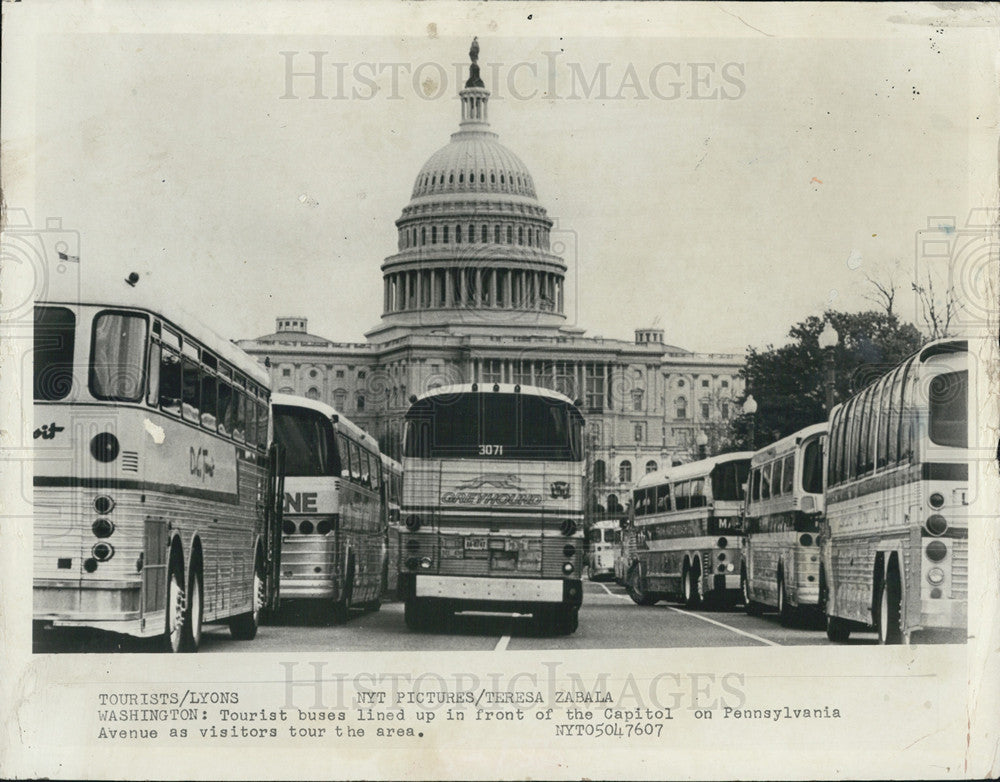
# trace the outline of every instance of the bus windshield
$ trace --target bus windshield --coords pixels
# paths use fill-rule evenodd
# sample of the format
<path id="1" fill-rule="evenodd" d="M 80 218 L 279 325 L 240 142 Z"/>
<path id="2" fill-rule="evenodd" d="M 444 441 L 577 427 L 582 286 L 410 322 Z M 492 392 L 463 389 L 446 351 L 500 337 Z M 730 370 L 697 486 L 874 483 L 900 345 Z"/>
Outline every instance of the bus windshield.
<path id="1" fill-rule="evenodd" d="M 432 458 L 476 458 L 578 461 L 582 459 L 581 434 L 582 418 L 576 408 L 562 401 L 522 394 L 491 392 L 472 392 L 420 399 L 408 410 L 404 455 L 409 457 Z"/>
<path id="2" fill-rule="evenodd" d="M 340 476 L 341 470 L 332 424 L 321 412 L 300 408 L 276 405 L 273 409 L 274 440 L 285 448 L 286 475 L 296 477 Z"/>
<path id="3" fill-rule="evenodd" d="M 930 383 L 929 416 L 929 432 L 931 441 L 938 445 L 962 448 L 968 447 L 967 429 L 968 415 L 968 371 L 960 371 L 936 375 Z"/>
<path id="4" fill-rule="evenodd" d="M 717 465 L 712 471 L 712 494 L 715 501 L 739 501 L 744 499 L 744 484 L 746 483 L 749 471 L 749 460 L 738 460 Z"/>
<path id="5" fill-rule="evenodd" d="M 75 329 L 76 321 L 74 313 L 65 307 L 49 306 L 36 306 L 34 310 L 33 359 L 33 398 L 39 401 L 56 401 L 64 399 L 72 389 Z"/>

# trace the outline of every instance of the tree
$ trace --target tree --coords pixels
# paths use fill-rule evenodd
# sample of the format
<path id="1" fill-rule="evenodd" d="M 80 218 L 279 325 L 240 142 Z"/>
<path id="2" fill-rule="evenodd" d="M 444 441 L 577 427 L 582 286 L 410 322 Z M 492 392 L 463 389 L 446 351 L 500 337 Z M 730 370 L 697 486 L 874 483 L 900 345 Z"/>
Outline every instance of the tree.
<path id="1" fill-rule="evenodd" d="M 915 282 L 911 283 L 911 288 L 916 295 L 919 308 L 919 314 L 927 334 L 930 340 L 953 336 L 951 327 L 961 308 L 961 304 L 958 299 L 953 286 L 950 282 L 945 286 L 942 299 L 937 295 L 931 275 L 928 271 L 925 283 Z"/>
<path id="2" fill-rule="evenodd" d="M 812 316 L 790 328 L 791 343 L 780 347 L 769 345 L 764 350 L 748 347 L 743 371 L 747 393 L 753 395 L 759 407 L 752 421 L 742 414 L 733 423 L 733 441 L 749 448 L 752 430 L 757 448 L 828 417 L 825 407 L 826 355 L 818 343 L 819 335 L 828 321 L 838 333 L 839 341 L 833 350 L 835 377 L 835 399 L 840 401 L 862 389 L 917 350 L 924 341 L 920 333 L 912 324 L 900 322 L 895 315 L 876 311 L 857 313 L 826 311 L 822 317 Z"/>

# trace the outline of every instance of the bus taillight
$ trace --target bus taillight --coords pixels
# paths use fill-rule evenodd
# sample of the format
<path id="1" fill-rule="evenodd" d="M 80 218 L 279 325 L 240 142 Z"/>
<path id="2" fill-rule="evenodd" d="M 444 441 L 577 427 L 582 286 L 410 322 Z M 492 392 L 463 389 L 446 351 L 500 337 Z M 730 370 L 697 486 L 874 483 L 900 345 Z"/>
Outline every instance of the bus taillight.
<path id="1" fill-rule="evenodd" d="M 933 562 L 941 562 L 946 558 L 948 551 L 947 547 L 944 542 L 938 540 L 929 542 L 925 550 L 925 553 L 928 559 Z"/>
<path id="2" fill-rule="evenodd" d="M 931 535 L 938 536 L 942 535 L 947 530 L 948 526 L 947 520 L 941 514 L 932 514 L 927 520 L 925 524 L 926 529 Z"/>
<path id="3" fill-rule="evenodd" d="M 95 560 L 99 562 L 105 562 L 109 560 L 114 556 L 115 550 L 109 543 L 103 542 L 99 542 L 94 545 L 92 549 L 92 554 Z"/>
<path id="4" fill-rule="evenodd" d="M 98 514 L 105 515 L 111 513 L 115 506 L 115 501 L 109 495 L 100 495 L 94 499 L 94 506 L 95 510 Z"/>
<path id="5" fill-rule="evenodd" d="M 405 525 L 410 532 L 415 532 L 421 527 L 421 519 L 419 515 L 415 514 L 411 514 L 406 517 Z"/>
<path id="6" fill-rule="evenodd" d="M 577 528 L 576 522 L 572 519 L 566 519 L 561 522 L 560 529 L 561 533 L 565 536 L 571 536 L 576 532 Z"/>
<path id="7" fill-rule="evenodd" d="M 108 538 L 115 532 L 115 524 L 109 519 L 101 517 L 95 520 L 92 525 L 92 531 L 96 538 Z"/>

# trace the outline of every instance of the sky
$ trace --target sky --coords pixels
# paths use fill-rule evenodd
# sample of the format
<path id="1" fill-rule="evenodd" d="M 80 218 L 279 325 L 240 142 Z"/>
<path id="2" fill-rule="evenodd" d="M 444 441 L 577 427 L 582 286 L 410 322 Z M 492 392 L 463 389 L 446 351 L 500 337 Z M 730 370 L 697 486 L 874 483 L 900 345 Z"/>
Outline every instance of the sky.
<path id="1" fill-rule="evenodd" d="M 366 15 L 336 4 L 280 4 L 241 13 L 219 4 L 181 5 L 185 13 L 130 7 L 119 14 L 72 14 L 38 24 L 33 41 L 4 42 L 5 205 L 26 209 L 36 227 L 53 215 L 80 238 L 81 274 L 116 284 L 132 270 L 165 297 L 183 301 L 225 337 L 240 339 L 272 332 L 277 315 L 305 315 L 310 331 L 335 341 L 358 342 L 382 315 L 381 262 L 396 249 L 395 225 L 422 165 L 458 129 L 460 81 L 465 79 L 471 37 L 478 34 L 493 128 L 530 169 L 568 263 L 569 321 L 593 335 L 631 339 L 634 327 L 660 326 L 668 343 L 703 352 L 727 352 L 784 341 L 789 325 L 827 309 L 868 309 L 866 275 L 896 274 L 901 316 L 915 317 L 908 285 L 915 271 L 915 232 L 953 217 L 961 225 L 971 209 L 996 203 L 997 104 L 993 68 L 996 39 L 972 17 L 944 26 L 934 6 L 783 10 L 743 5 L 738 16 L 727 7 L 617 6 L 396 4 Z M 318 88 L 312 73 L 318 60 L 324 81 Z"/>

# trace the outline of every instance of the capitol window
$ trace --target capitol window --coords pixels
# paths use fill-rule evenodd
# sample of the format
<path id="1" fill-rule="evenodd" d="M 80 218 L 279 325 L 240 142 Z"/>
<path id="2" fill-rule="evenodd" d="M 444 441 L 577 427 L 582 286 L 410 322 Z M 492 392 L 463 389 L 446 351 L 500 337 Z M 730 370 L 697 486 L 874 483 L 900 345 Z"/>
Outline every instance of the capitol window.
<path id="1" fill-rule="evenodd" d="M 519 226 L 518 229 L 518 244 L 523 246 L 524 242 L 524 231 L 523 227 Z"/>
<path id="2" fill-rule="evenodd" d="M 444 225 L 443 230 L 443 243 L 449 243 L 449 227 Z"/>
<path id="3" fill-rule="evenodd" d="M 619 470 L 619 482 L 624 483 L 630 483 L 632 479 L 632 466 L 630 460 L 625 460 L 620 463 Z"/>
<path id="4" fill-rule="evenodd" d="M 512 226 L 508 225 L 506 232 L 506 244 L 513 244 L 513 231 Z"/>
<path id="5" fill-rule="evenodd" d="M 501 240 L 501 229 L 499 225 L 496 225 L 494 229 L 494 243 L 499 244 Z"/>
<path id="6" fill-rule="evenodd" d="M 462 240 L 462 229 L 460 225 L 457 224 L 455 232 L 455 240 L 456 244 L 461 244 Z"/>
<path id="7" fill-rule="evenodd" d="M 437 230 L 436 226 L 432 226 L 431 231 L 431 244 L 437 244 Z"/>
<path id="8" fill-rule="evenodd" d="M 675 403 L 675 410 L 676 414 L 675 417 L 679 419 L 683 419 L 687 417 L 687 412 L 686 399 L 683 397 L 679 397 Z"/>
<path id="9" fill-rule="evenodd" d="M 488 240 L 488 227 L 485 225 L 483 225 L 481 231 L 481 242 L 485 244 Z"/>

